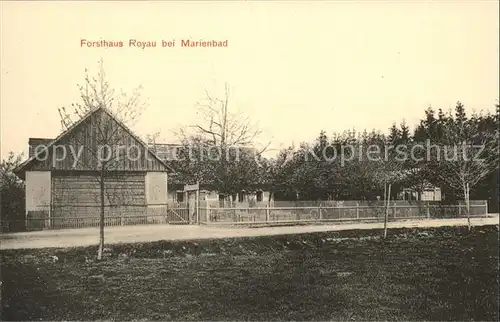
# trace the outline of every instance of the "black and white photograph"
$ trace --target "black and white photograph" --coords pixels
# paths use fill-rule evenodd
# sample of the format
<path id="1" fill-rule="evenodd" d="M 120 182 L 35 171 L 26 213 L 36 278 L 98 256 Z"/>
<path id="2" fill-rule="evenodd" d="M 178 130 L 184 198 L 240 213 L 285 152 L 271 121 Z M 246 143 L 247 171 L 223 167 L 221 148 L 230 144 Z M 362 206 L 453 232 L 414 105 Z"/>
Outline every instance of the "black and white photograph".
<path id="1" fill-rule="evenodd" d="M 0 1 L 0 321 L 499 321 L 500 73 L 499 2 L 495 0 L 207 1 Z"/>

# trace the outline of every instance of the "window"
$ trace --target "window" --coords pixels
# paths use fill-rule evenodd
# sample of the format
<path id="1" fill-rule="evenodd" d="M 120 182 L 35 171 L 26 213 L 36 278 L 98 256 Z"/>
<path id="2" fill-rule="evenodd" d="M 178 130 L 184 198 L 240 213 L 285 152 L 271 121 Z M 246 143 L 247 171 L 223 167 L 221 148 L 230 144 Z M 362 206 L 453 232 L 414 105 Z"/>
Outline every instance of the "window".
<path id="1" fill-rule="evenodd" d="M 258 202 L 262 202 L 263 200 L 263 192 L 261 191 L 257 191 L 256 196 L 256 201 Z"/>
<path id="2" fill-rule="evenodd" d="M 180 203 L 184 202 L 184 192 L 177 192 L 176 198 L 177 202 L 181 202 Z"/>

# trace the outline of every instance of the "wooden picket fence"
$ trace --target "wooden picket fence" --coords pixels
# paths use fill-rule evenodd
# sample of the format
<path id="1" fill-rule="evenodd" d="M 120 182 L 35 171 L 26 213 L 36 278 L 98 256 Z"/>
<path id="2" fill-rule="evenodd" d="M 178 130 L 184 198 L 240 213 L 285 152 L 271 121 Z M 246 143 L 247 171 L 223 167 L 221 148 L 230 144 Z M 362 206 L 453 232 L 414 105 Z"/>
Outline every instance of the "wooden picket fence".
<path id="1" fill-rule="evenodd" d="M 132 225 L 167 224 L 190 224 L 189 210 L 187 206 L 182 204 L 170 205 L 163 204 L 151 206 L 135 205 L 105 206 L 104 227 Z M 100 221 L 100 206 L 96 205 L 69 205 L 67 206 L 60 206 L 56 213 L 53 207 L 35 211 L 28 211 L 25 221 L 25 230 L 65 229 L 72 228 L 82 228 L 99 227 Z M 71 212 L 78 208 L 77 214 L 88 213 L 88 216 L 76 216 Z M 55 213 L 59 216 L 50 216 Z M 62 217 L 60 214 L 66 214 Z"/>
<path id="2" fill-rule="evenodd" d="M 277 207 L 229 208 L 204 208 L 199 214 L 205 214 L 201 221 L 202 223 L 216 225 L 232 224 L 243 225 L 264 224 L 309 223 L 334 222 L 357 222 L 384 221 L 387 206 L 381 205 L 374 205 L 366 206 L 359 205 L 333 206 L 320 204 L 316 206 L 302 207 Z M 438 219 L 467 217 L 467 210 L 466 206 L 462 204 L 456 205 L 445 205 L 428 203 L 415 205 L 402 205 L 394 202 L 389 205 L 388 219 L 392 221 L 396 220 L 415 219 Z M 484 216 L 488 213 L 487 202 L 486 201 L 479 203 L 475 202 L 470 205 L 470 217 Z"/>
<path id="3" fill-rule="evenodd" d="M 353 202 L 334 206 L 330 203 L 318 203 L 313 206 L 275 207 L 268 205 L 264 207 L 241 207 L 225 208 L 211 207 L 205 204 L 196 211 L 184 204 L 167 204 L 151 206 L 139 205 L 131 205 L 115 207 L 109 206 L 105 208 L 105 219 L 104 223 L 106 227 L 138 225 L 173 224 L 235 225 L 245 225 L 304 224 L 338 222 L 379 222 L 384 220 L 386 208 L 382 203 L 369 205 Z M 9 225 L 18 227 L 23 226 L 25 231 L 36 230 L 99 227 L 100 219 L 99 214 L 99 206 L 77 206 L 88 208 L 82 213 L 88 213 L 88 216 L 73 216 L 71 210 L 76 206 L 67 206 L 67 211 L 60 209 L 56 212 L 49 207 L 40 210 L 28 212 L 26 218 L 22 223 L 4 222 L 2 226 Z M 389 220 L 455 218 L 466 217 L 467 211 L 465 204 L 451 205 L 445 205 L 437 203 L 425 202 L 414 204 L 403 203 L 396 201 L 389 205 Z M 470 217 L 485 216 L 488 212 L 487 201 L 473 201 L 470 205 Z M 50 216 L 55 213 L 65 216 Z M 82 214 L 81 208 L 77 213 Z"/>

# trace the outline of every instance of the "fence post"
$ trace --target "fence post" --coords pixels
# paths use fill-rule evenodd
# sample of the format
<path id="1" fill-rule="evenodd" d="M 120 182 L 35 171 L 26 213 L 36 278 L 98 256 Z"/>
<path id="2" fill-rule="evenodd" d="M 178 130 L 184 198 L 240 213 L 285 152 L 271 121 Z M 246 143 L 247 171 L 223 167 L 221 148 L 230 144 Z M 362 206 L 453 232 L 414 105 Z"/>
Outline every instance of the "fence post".
<path id="1" fill-rule="evenodd" d="M 359 220 L 359 202 L 356 202 L 356 219 Z"/>
<path id="2" fill-rule="evenodd" d="M 485 215 L 489 214 L 488 213 L 488 202 L 489 201 L 485 200 Z"/>
<path id="3" fill-rule="evenodd" d="M 319 214 L 319 220 L 322 220 L 323 218 L 322 211 L 322 207 L 320 202 L 319 204 L 319 210 L 318 208 Z"/>
<path id="4" fill-rule="evenodd" d="M 393 217 L 395 220 L 397 213 L 397 204 L 398 203 L 394 202 L 393 213 Z"/>
<path id="5" fill-rule="evenodd" d="M 48 224 L 49 229 L 50 229 L 54 228 L 52 226 L 52 201 L 49 206 L 49 212 L 48 219 L 49 217 Z"/>
<path id="6" fill-rule="evenodd" d="M 430 213 L 429 204 L 427 201 L 426 206 L 426 216 L 428 220 L 430 217 Z"/>
<path id="7" fill-rule="evenodd" d="M 458 215 L 460 218 L 461 214 L 461 208 L 462 210 L 460 202 L 458 202 Z"/>
<path id="8" fill-rule="evenodd" d="M 269 220 L 270 214 L 270 208 L 269 204 L 266 204 L 266 222 L 270 221 Z"/>

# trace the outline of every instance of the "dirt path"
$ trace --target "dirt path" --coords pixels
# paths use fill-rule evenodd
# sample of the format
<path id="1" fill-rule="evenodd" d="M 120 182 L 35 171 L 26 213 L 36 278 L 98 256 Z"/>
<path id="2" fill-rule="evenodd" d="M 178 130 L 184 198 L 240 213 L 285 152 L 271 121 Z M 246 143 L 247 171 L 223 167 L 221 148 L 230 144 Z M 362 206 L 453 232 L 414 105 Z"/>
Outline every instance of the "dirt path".
<path id="1" fill-rule="evenodd" d="M 244 237 L 301 233 L 361 229 L 372 229 L 383 228 L 383 223 L 358 223 L 354 224 L 320 225 L 276 227 L 249 228 L 193 226 L 161 225 L 133 226 L 106 227 L 106 244 L 144 242 L 162 240 L 203 239 L 210 238 Z M 68 247 L 98 245 L 98 228 L 86 228 L 82 229 L 52 230 L 32 232 L 2 234 L 0 240 L 0 249 L 40 248 L 55 247 Z M 458 219 L 444 219 L 422 220 L 402 221 L 389 223 L 389 228 L 418 227 L 461 226 L 467 223 L 466 218 Z M 474 226 L 499 224 L 499 215 L 495 214 L 487 218 L 475 218 L 471 221 Z"/>

